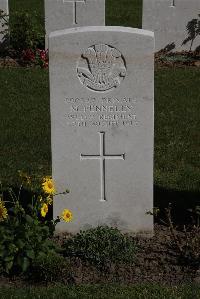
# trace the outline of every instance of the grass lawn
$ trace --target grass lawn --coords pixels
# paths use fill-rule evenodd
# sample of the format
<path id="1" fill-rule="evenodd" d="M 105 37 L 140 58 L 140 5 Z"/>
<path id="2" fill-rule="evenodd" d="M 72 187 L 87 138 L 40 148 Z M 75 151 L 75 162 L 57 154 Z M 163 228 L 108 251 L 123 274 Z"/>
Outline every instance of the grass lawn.
<path id="1" fill-rule="evenodd" d="M 164 287 L 156 285 L 147 285 L 142 285 L 129 286 L 103 285 L 65 286 L 60 285 L 52 287 L 47 288 L 43 287 L 35 288 L 10 288 L 6 287 L 4 288 L 0 288 L 0 299 L 32 299 L 30 298 L 39 299 L 52 299 L 57 298 L 62 299 L 66 298 L 71 299 L 77 298 L 88 299 L 92 298 L 97 299 L 123 299 L 125 298 L 136 299 L 193 299 L 200 298 L 200 287 L 194 285 L 174 287 Z"/>
<path id="2" fill-rule="evenodd" d="M 116 26 L 126 26 L 138 28 L 142 28 L 142 0 L 106 0 L 106 25 L 109 26 L 109 25 Z"/>
<path id="3" fill-rule="evenodd" d="M 199 71 L 197 68 L 173 69 L 161 69 L 156 71 L 155 78 L 155 178 L 155 185 L 169 189 L 182 190 L 199 191 L 200 174 L 198 166 L 200 163 L 200 138 L 198 129 L 200 126 L 200 103 L 199 80 Z M 39 69 L 0 69 L 0 81 L 3 88 L 0 89 L 0 107 L 1 153 L 0 166 L 2 179 L 6 182 L 14 183 L 16 174 L 18 169 L 37 174 L 50 174 L 51 168 L 50 125 L 48 81 L 48 71 Z"/>
<path id="4" fill-rule="evenodd" d="M 191 190 L 195 191 L 200 190 L 200 174 L 199 170 L 200 160 L 200 136 L 198 128 L 200 127 L 200 94 L 199 81 L 200 73 L 199 69 L 189 68 L 179 69 L 181 68 L 159 69 L 155 74 L 155 184 L 159 186 L 180 190 Z"/>
<path id="5" fill-rule="evenodd" d="M 11 16 L 14 11 L 25 11 L 30 12 L 30 13 L 34 11 L 38 13 L 39 15 L 44 16 L 44 1 L 42 0 L 9 0 L 9 9 L 11 14 Z"/>
<path id="6" fill-rule="evenodd" d="M 48 80 L 48 72 L 40 69 L 27 69 L 0 69 L 0 80 L 2 88 L 0 90 L 0 116 L 1 120 L 0 124 L 1 138 L 1 157 L 0 161 L 1 177 L 12 185 L 15 179 L 14 179 L 17 170 L 24 170 L 35 173 L 44 174 L 50 173 L 51 169 L 50 148 L 50 120 L 49 103 Z"/>

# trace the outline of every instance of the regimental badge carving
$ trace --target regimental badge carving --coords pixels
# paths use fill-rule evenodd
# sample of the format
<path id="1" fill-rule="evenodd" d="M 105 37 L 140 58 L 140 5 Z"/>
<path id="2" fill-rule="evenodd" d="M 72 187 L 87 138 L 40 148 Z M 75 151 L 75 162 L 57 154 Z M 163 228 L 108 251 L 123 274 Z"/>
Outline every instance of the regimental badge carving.
<path id="1" fill-rule="evenodd" d="M 77 72 L 80 82 L 88 88 L 94 91 L 101 92 L 109 91 L 119 86 L 121 82 L 126 76 L 126 68 L 125 61 L 120 51 L 111 46 L 104 44 L 99 44 L 90 47 L 83 53 L 78 63 Z"/>

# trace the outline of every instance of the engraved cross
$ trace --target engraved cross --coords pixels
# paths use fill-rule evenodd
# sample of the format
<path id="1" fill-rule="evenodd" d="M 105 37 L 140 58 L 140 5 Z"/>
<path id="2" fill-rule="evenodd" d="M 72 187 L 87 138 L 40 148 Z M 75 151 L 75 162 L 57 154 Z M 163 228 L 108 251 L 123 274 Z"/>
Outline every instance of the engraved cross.
<path id="1" fill-rule="evenodd" d="M 73 5 L 73 23 L 74 25 L 78 24 L 77 19 L 77 3 L 82 3 L 86 4 L 86 1 L 88 0 L 63 0 L 63 3 L 72 3 Z"/>
<path id="2" fill-rule="evenodd" d="M 105 132 L 99 132 L 100 138 L 100 154 L 98 155 L 85 155 L 81 154 L 80 156 L 80 160 L 87 160 L 85 159 L 94 160 L 92 159 L 99 160 L 100 162 L 100 168 L 101 186 L 101 197 L 100 201 L 106 201 L 105 190 L 105 160 L 125 160 L 125 153 L 118 155 L 110 154 L 112 155 L 106 155 L 105 152 Z"/>
<path id="3" fill-rule="evenodd" d="M 170 7 L 175 7 L 175 0 L 171 0 L 171 4 Z"/>

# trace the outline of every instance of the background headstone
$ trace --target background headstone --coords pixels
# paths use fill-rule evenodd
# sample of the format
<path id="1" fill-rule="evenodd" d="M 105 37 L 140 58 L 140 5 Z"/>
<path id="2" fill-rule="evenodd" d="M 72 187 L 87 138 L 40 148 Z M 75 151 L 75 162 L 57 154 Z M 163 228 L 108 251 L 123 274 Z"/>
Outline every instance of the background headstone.
<path id="1" fill-rule="evenodd" d="M 9 14 L 8 1 L 9 0 L 0 0 L 0 10 L 4 10 L 2 11 L 8 15 Z M 5 25 L 3 28 L 1 25 L 1 21 L 0 23 L 0 32 L 5 30 L 6 29 Z M 3 38 L 4 35 L 2 34 L 0 34 L 0 43 L 2 42 Z"/>
<path id="2" fill-rule="evenodd" d="M 90 26 L 101 26 L 105 25 L 105 0 L 45 0 L 45 17 L 46 39 L 46 49 L 48 45 L 48 39 L 49 33 L 58 30 L 75 27 Z"/>
<path id="3" fill-rule="evenodd" d="M 56 197 L 54 204 L 54 216 L 59 215 L 64 208 L 69 208 L 75 217 L 71 223 L 58 223 L 58 230 L 75 232 L 102 224 L 116 226 L 123 231 L 131 232 L 152 233 L 153 228 L 152 217 L 145 215 L 146 211 L 152 210 L 153 204 L 153 138 L 154 60 L 154 33 L 145 30 L 119 27 L 101 27 L 89 27 L 75 28 L 51 33 L 49 41 L 50 51 L 50 83 L 52 146 L 52 173 L 59 193 L 69 187 L 71 192 L 67 195 L 61 195 L 60 199 Z"/>
<path id="4" fill-rule="evenodd" d="M 164 48 L 168 45 L 175 44 L 174 50 L 180 51 L 183 50 L 190 50 L 190 41 L 186 45 L 182 45 L 183 41 L 188 37 L 188 33 L 186 27 L 189 22 L 194 19 L 198 19 L 198 14 L 200 14 L 200 0 L 143 0 L 143 29 L 150 30 L 154 31 L 155 35 L 155 46 L 156 52 Z M 194 42 L 192 48 L 193 50 L 200 45 L 200 37 L 197 37 Z"/>

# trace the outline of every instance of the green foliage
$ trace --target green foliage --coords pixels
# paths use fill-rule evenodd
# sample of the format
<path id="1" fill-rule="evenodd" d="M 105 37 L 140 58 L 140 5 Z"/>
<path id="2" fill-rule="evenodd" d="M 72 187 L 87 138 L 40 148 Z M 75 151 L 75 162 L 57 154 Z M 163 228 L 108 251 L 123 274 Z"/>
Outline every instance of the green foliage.
<path id="1" fill-rule="evenodd" d="M 38 256 L 34 261 L 30 269 L 29 275 L 30 276 L 28 277 L 37 282 L 47 282 L 45 283 L 58 281 L 61 282 L 66 282 L 70 277 L 70 267 L 69 260 L 65 258 L 61 255 L 53 251 L 46 254 L 43 253 Z"/>
<path id="2" fill-rule="evenodd" d="M 20 52 L 26 49 L 33 49 L 40 48 L 40 49 L 44 48 L 44 44 L 45 32 L 39 21 L 38 22 L 39 16 L 34 12 L 30 13 L 26 12 L 23 12 L 19 11 L 21 12 L 16 12 L 12 14 L 12 20 L 10 23 L 10 42 L 13 49 Z"/>
<path id="3" fill-rule="evenodd" d="M 0 196 L 0 268 L 3 273 L 11 274 L 26 273 L 30 268 L 34 260 L 37 258 L 43 257 L 55 251 L 56 247 L 50 238 L 53 234 L 57 223 L 62 219 L 58 216 L 56 220 L 51 220 L 49 221 L 45 218 L 48 212 L 49 207 L 53 202 L 53 193 L 56 197 L 54 183 L 51 177 L 48 176 L 38 181 L 35 177 L 31 177 L 19 170 L 20 187 L 17 192 L 10 188 L 6 191 L 1 191 Z M 27 196 L 25 204 L 22 194 L 23 186 L 28 186 L 31 194 L 31 201 Z M 67 194 L 64 192 L 60 194 Z"/>
<path id="4" fill-rule="evenodd" d="M 2 267 L 6 273 L 10 274 L 15 273 L 25 273 L 29 268 L 35 258 L 43 254 L 47 254 L 51 251 L 55 249 L 54 244 L 49 240 L 50 232 L 49 228 L 46 224 L 42 224 L 37 218 L 26 214 L 24 210 L 20 205 L 16 205 L 16 206 L 8 211 L 13 214 L 5 221 L 0 223 L 0 268 Z"/>
<path id="5" fill-rule="evenodd" d="M 103 269 L 110 268 L 111 264 L 122 263 L 131 263 L 135 260 L 136 246 L 133 239 L 121 233 L 117 228 L 113 228 L 105 226 L 98 226 L 100 227 L 90 229 L 85 231 L 81 231 L 76 235 L 66 241 L 64 245 L 64 255 L 68 257 L 78 257 L 83 260 L 89 262 L 98 268 Z"/>
<path id="6" fill-rule="evenodd" d="M 185 62 L 189 62 L 187 63 L 194 61 L 194 58 L 188 55 L 174 54 L 169 53 L 171 54 L 167 55 L 162 55 L 159 57 L 161 61 L 166 62 L 170 62 L 175 63 L 180 62 L 184 63 Z"/>

